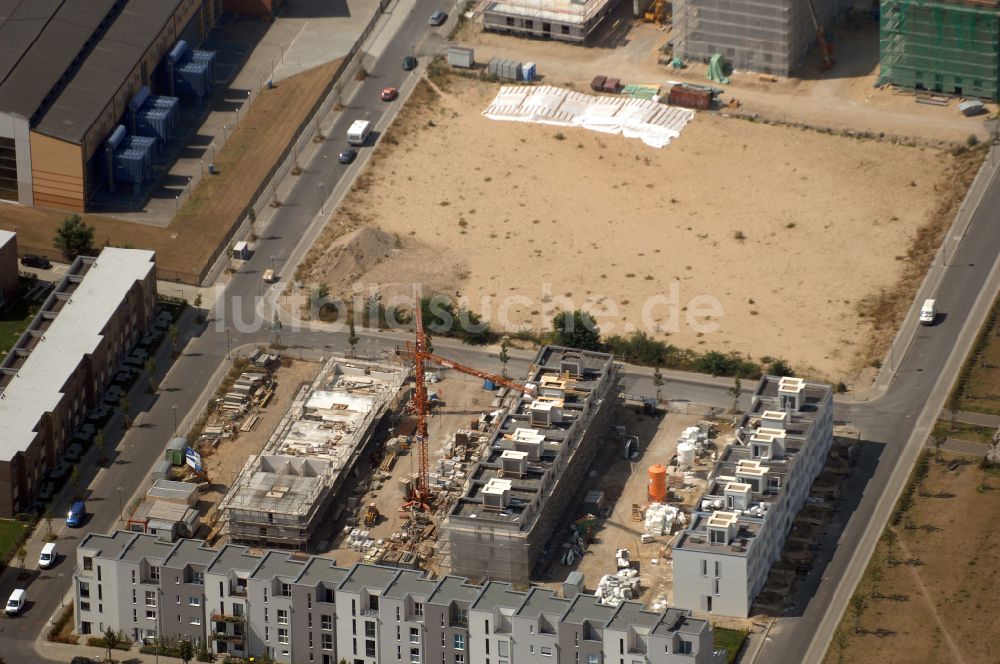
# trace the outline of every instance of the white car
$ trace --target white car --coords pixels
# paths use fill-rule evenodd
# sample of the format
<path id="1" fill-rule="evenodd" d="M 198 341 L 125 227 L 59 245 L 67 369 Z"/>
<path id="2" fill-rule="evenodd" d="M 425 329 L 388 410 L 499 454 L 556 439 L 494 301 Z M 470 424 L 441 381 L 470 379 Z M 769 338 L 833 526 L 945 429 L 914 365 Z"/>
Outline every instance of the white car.
<path id="1" fill-rule="evenodd" d="M 41 551 L 38 563 L 39 568 L 47 569 L 53 566 L 57 558 L 56 545 L 54 542 L 49 542 L 44 545 Z"/>
<path id="2" fill-rule="evenodd" d="M 926 299 L 921 308 L 919 319 L 920 324 L 925 325 L 929 325 L 933 324 L 936 318 L 936 301 L 933 299 Z"/>

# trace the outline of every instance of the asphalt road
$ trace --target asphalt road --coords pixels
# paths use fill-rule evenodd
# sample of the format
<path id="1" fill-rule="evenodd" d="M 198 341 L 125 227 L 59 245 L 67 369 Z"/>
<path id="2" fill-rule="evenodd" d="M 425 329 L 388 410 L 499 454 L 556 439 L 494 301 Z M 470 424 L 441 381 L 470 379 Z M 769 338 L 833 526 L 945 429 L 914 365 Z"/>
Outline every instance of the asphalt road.
<path id="1" fill-rule="evenodd" d="M 402 58 L 414 50 L 420 55 L 437 47 L 449 26 L 431 30 L 425 19 L 435 9 L 451 10 L 451 3 L 438 0 L 400 2 L 395 11 L 410 12 L 347 103 L 348 111 L 340 116 L 314 160 L 302 174 L 258 244 L 254 254 L 227 286 L 207 325 L 185 325 L 186 344 L 156 396 L 143 393 L 140 385 L 132 396 L 136 411 L 142 411 L 118 448 L 112 464 L 94 478 L 92 454 L 83 474 L 91 489 L 88 504 L 94 514 L 82 529 L 60 536 L 64 558 L 55 569 L 32 579 L 28 587 L 32 605 L 22 618 L 0 620 L 0 637 L 4 656 L 13 661 L 42 662 L 30 645 L 56 610 L 71 581 L 74 552 L 66 545 L 90 532 L 108 532 L 119 518 L 119 486 L 124 504 L 140 488 L 174 428 L 175 408 L 179 431 L 185 431 L 223 370 L 227 351 L 275 338 L 259 300 L 265 293 L 260 274 L 272 266 L 281 278 L 288 280 L 303 247 L 319 228 L 321 200 L 343 189 L 364 163 L 346 167 L 337 163 L 337 153 L 346 146 L 346 127 L 355 119 L 368 119 L 378 126 L 402 102 L 382 103 L 377 95 L 384 86 L 402 87 L 416 75 L 401 71 Z M 913 431 L 918 413 L 933 391 L 970 309 L 1000 251 L 1000 234 L 990 232 L 990 211 L 1000 208 L 1000 189 L 993 184 L 937 294 L 942 320 L 934 327 L 921 328 L 900 361 L 899 371 L 887 394 L 871 402 L 836 404 L 836 419 L 855 422 L 868 442 L 858 465 L 860 475 L 871 475 L 860 489 L 860 501 L 843 529 L 836 550 L 803 614 L 779 620 L 757 661 L 781 663 L 807 661 L 805 652 L 839 592 L 853 554 Z M 662 396 L 728 407 L 730 381 L 667 372 Z M 290 354 L 347 349 L 345 332 L 281 329 L 281 337 Z M 495 352 L 436 339 L 437 350 L 459 361 L 494 370 L 501 368 Z M 405 339 L 401 334 L 360 332 L 359 352 L 377 353 Z M 630 369 L 626 378 L 626 392 L 652 395 L 655 390 L 648 369 Z M 525 370 L 530 353 L 514 352 L 508 368 L 515 375 Z M 10 569 L 0 579 L 0 596 L 6 597 L 15 583 Z M 55 513 L 65 513 L 64 506 L 56 506 Z"/>

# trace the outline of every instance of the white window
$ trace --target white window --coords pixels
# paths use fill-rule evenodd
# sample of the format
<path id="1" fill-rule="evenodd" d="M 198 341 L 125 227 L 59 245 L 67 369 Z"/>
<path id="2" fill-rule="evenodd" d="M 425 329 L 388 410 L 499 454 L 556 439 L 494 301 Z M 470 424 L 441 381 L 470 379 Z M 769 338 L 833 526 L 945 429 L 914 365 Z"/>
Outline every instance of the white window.
<path id="1" fill-rule="evenodd" d="M 321 630 L 328 631 L 332 630 L 332 615 L 321 615 Z"/>
<path id="2" fill-rule="evenodd" d="M 420 652 L 419 648 L 411 648 L 410 651 L 410 660 L 409 660 L 411 664 L 421 664 Z"/>
<path id="3" fill-rule="evenodd" d="M 587 664 L 599 664 L 599 656 L 595 654 L 589 654 L 587 657 Z"/>
<path id="4" fill-rule="evenodd" d="M 455 664 L 465 664 L 465 658 L 464 654 L 456 654 L 455 657 Z"/>
<path id="5" fill-rule="evenodd" d="M 422 602 L 414 602 L 414 614 L 419 617 L 422 617 L 424 614 L 424 608 Z"/>
<path id="6" fill-rule="evenodd" d="M 155 607 L 157 606 L 156 599 L 156 591 L 145 591 L 145 606 Z"/>
<path id="7" fill-rule="evenodd" d="M 289 643 L 288 630 L 287 628 L 278 628 L 278 643 L 283 645 L 287 645 Z"/>
<path id="8" fill-rule="evenodd" d="M 453 643 L 454 649 L 459 650 L 464 650 L 464 634 L 455 634 Z"/>
<path id="9" fill-rule="evenodd" d="M 277 612 L 277 624 L 282 625 L 288 625 L 288 610 L 278 609 Z"/>
<path id="10" fill-rule="evenodd" d="M 200 606 L 201 604 L 201 598 L 196 596 L 193 596 L 189 597 L 189 605 L 194 606 Z"/>
<path id="11" fill-rule="evenodd" d="M 540 648 L 540 654 L 543 656 L 551 657 L 552 655 L 552 647 L 542 646 Z"/>
<path id="12" fill-rule="evenodd" d="M 191 616 L 190 623 L 192 625 L 199 625 L 201 624 L 201 620 L 200 616 Z"/>
<path id="13" fill-rule="evenodd" d="M 333 650 L 333 639 L 332 634 L 321 634 L 321 646 L 323 650 Z"/>
<path id="14" fill-rule="evenodd" d="M 410 628 L 409 633 L 409 641 L 412 643 L 419 643 L 419 628 Z"/>
<path id="15" fill-rule="evenodd" d="M 148 610 L 146 612 L 146 618 L 150 620 L 155 620 L 156 618 L 156 611 Z"/>

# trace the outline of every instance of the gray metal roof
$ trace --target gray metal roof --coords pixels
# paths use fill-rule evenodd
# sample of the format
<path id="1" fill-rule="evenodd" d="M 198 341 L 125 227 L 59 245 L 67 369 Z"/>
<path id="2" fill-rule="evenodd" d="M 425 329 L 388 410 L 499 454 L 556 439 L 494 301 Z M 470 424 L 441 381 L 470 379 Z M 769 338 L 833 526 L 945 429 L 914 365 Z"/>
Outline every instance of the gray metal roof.
<path id="1" fill-rule="evenodd" d="M 268 551 L 250 578 L 271 580 L 276 577 L 281 577 L 290 581 L 298 577 L 303 571 L 309 559 L 301 556 L 296 559 L 295 554 L 279 551 Z"/>
<path id="2" fill-rule="evenodd" d="M 63 397 L 62 389 L 85 355 L 94 352 L 100 342 L 107 324 L 137 280 L 145 279 L 155 267 L 153 251 L 105 248 L 59 311 L 57 315 L 0 396 L 0 420 L 3 424 L 4 434 L 0 443 L 0 461 L 10 461 L 17 454 L 27 449 L 36 436 L 35 430 L 43 415 L 54 410 Z M 69 283 L 69 274 L 63 283 Z"/>
<path id="3" fill-rule="evenodd" d="M 413 570 L 403 570 L 389 585 L 382 594 L 382 596 L 395 599 L 402 599 L 408 596 L 414 596 L 418 598 L 428 598 L 434 591 L 439 582 L 425 578 L 424 573 Z"/>
<path id="4" fill-rule="evenodd" d="M 446 576 L 440 582 L 434 592 L 428 599 L 427 604 L 448 605 L 453 601 L 466 602 L 470 603 L 474 601 L 481 591 L 481 587 L 476 585 L 470 584 L 466 578 L 454 576 Z"/>
<path id="5" fill-rule="evenodd" d="M 250 552 L 248 547 L 236 545 L 227 545 L 220 550 L 212 565 L 205 571 L 215 574 L 227 574 L 231 571 L 250 572 L 256 568 L 260 561 L 261 556 Z"/>
<path id="6" fill-rule="evenodd" d="M 157 536 L 149 534 L 138 534 L 136 538 L 125 547 L 120 554 L 119 559 L 132 562 L 140 562 L 147 559 L 158 559 L 162 560 L 166 559 L 173 549 L 176 544 L 159 540 Z"/>
<path id="7" fill-rule="evenodd" d="M 106 106 L 173 15 L 181 0 L 129 0 L 128 4 L 114 19 L 103 36 L 94 45 L 76 71 L 37 121 L 36 130 L 47 135 L 77 143 L 81 142 L 88 130 L 98 119 Z"/>
<path id="8" fill-rule="evenodd" d="M 118 557 L 123 549 L 138 535 L 131 532 L 118 530 L 109 535 L 89 533 L 80 544 L 79 549 L 90 549 L 97 552 L 97 557 L 114 559 Z"/>
<path id="9" fill-rule="evenodd" d="M 596 596 L 587 594 L 579 594 L 573 599 L 572 603 L 563 618 L 564 622 L 581 625 L 586 621 L 602 625 L 610 620 L 616 608 L 600 604 Z"/>
<path id="10" fill-rule="evenodd" d="M 314 587 L 319 583 L 323 582 L 336 585 L 340 583 L 348 573 L 348 569 L 337 566 L 336 561 L 324 558 L 314 557 L 308 564 L 295 582 L 295 583 Z"/>
<path id="11" fill-rule="evenodd" d="M 570 600 L 558 597 L 552 590 L 538 587 L 534 587 L 529 591 L 525 600 L 515 615 L 519 617 L 536 618 L 543 614 L 551 616 L 561 616 L 570 604 Z"/>
<path id="12" fill-rule="evenodd" d="M 359 592 L 363 590 L 375 591 L 379 593 L 387 587 L 400 570 L 393 568 L 360 564 L 355 564 L 337 589 L 346 592 Z"/>
<path id="13" fill-rule="evenodd" d="M 4 0 L 0 5 L 0 111 L 14 113 L 26 118 L 34 116 L 49 95 L 73 66 L 75 61 L 104 21 L 114 10 L 118 0 Z M 107 104 L 108 97 L 100 106 Z"/>
<path id="14" fill-rule="evenodd" d="M 190 565 L 207 567 L 214 559 L 218 555 L 219 551 L 208 547 L 203 541 L 183 539 L 177 543 L 175 548 L 164 561 L 163 566 L 180 569 Z"/>
<path id="15" fill-rule="evenodd" d="M 514 590 L 509 583 L 493 581 L 484 586 L 478 598 L 470 608 L 474 610 L 490 611 L 499 608 L 516 609 L 522 605 L 527 593 Z"/>

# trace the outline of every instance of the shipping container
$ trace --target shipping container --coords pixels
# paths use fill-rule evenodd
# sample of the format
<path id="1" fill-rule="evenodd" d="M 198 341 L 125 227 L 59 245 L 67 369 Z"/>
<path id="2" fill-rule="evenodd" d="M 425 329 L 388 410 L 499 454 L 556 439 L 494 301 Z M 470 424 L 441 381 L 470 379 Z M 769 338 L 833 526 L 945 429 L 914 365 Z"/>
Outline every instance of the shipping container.
<path id="1" fill-rule="evenodd" d="M 601 75 L 597 75 L 599 76 L 595 76 L 591 83 L 591 89 L 596 92 L 603 92 L 603 87 L 608 77 Z"/>
<path id="2" fill-rule="evenodd" d="M 447 61 L 450 66 L 464 68 L 471 68 L 474 64 L 474 50 L 470 48 L 454 47 L 449 47 L 447 53 Z"/>
<path id="3" fill-rule="evenodd" d="M 689 87 L 681 84 L 676 84 L 670 90 L 668 98 L 668 103 L 672 105 L 701 110 L 706 110 L 710 108 L 713 95 L 709 90 Z"/>

